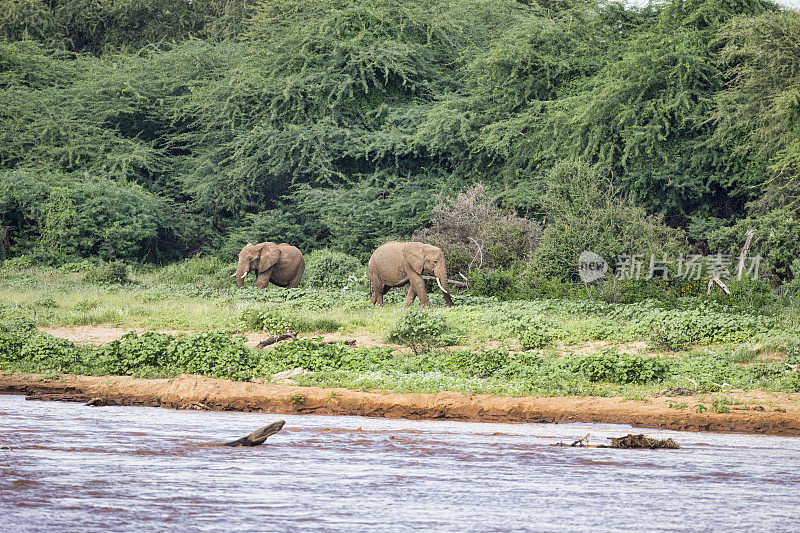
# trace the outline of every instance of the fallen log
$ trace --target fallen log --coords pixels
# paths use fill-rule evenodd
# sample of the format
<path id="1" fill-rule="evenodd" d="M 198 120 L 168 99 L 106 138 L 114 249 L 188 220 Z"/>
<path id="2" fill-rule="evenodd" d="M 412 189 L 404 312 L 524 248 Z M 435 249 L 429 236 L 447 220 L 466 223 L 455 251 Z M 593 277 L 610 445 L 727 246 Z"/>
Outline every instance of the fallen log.
<path id="1" fill-rule="evenodd" d="M 255 348 L 263 348 L 270 345 L 286 340 L 296 339 L 298 332 L 294 331 L 286 331 L 288 332 L 276 335 L 272 335 L 266 338 L 257 344 Z"/>
<path id="2" fill-rule="evenodd" d="M 246 446 L 250 447 L 260 445 L 270 436 L 276 433 L 282 429 L 285 423 L 283 420 L 279 420 L 252 433 L 245 437 L 223 444 L 223 446 L 235 447 L 240 446 Z"/>

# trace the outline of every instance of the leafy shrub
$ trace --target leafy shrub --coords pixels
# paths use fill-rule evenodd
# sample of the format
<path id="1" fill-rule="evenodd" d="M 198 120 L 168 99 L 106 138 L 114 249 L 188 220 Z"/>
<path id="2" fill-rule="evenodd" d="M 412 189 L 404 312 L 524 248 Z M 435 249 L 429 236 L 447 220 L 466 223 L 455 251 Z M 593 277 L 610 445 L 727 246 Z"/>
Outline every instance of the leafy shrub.
<path id="1" fill-rule="evenodd" d="M 800 256 L 800 226 L 797 222 L 794 210 L 788 207 L 774 210 L 758 216 L 739 220 L 733 226 L 723 227 L 709 234 L 708 241 L 711 251 L 717 253 L 730 254 L 736 257 L 745 241 L 747 230 L 754 230 L 754 235 L 748 256 L 761 256 L 759 277 L 767 276 L 782 281 L 790 281 L 793 277 L 791 266 L 793 261 Z"/>
<path id="2" fill-rule="evenodd" d="M 109 284 L 117 283 L 122 284 L 130 282 L 128 265 L 121 261 L 114 261 L 110 262 L 103 262 L 98 265 L 85 276 L 85 281 L 90 283 Z"/>
<path id="3" fill-rule="evenodd" d="M 275 311 L 267 309 L 248 308 L 242 311 L 236 324 L 236 329 L 240 331 L 265 331 L 271 334 L 281 334 L 290 331 L 298 331 L 298 327 L 297 321 L 286 317 Z"/>
<path id="4" fill-rule="evenodd" d="M 465 372 L 469 375 L 480 377 L 488 377 L 496 374 L 510 362 L 509 351 L 502 349 L 496 349 L 492 350 L 485 350 L 477 352 L 469 351 L 459 351 L 449 355 L 447 358 L 449 369 L 452 373 L 453 370 Z"/>
<path id="5" fill-rule="evenodd" d="M 303 276 L 303 285 L 310 287 L 327 288 L 360 287 L 366 285 L 366 269 L 359 259 L 341 252 L 326 249 L 313 251 L 305 256 L 306 264 L 306 269 Z"/>
<path id="6" fill-rule="evenodd" d="M 682 349 L 694 344 L 741 343 L 748 341 L 754 336 L 767 330 L 767 321 L 761 317 L 740 313 L 722 312 L 722 306 L 699 302 L 690 309 L 666 309 L 654 307 L 651 301 L 637 305 L 619 306 L 612 311 L 612 317 L 620 321 L 623 325 L 622 329 L 633 335 L 649 335 L 651 340 L 656 346 L 674 350 Z"/>
<path id="7" fill-rule="evenodd" d="M 504 212 L 494 204 L 485 185 L 477 184 L 461 192 L 454 198 L 439 196 L 437 204 L 433 209 L 433 219 L 430 227 L 415 232 L 411 239 L 440 247 L 444 253 L 449 271 L 470 274 L 476 271 L 487 272 L 510 269 L 515 263 L 524 262 L 536 246 L 542 231 L 537 222 L 517 216 L 515 212 Z M 489 291 L 477 294 L 494 294 Z"/>
<path id="8" fill-rule="evenodd" d="M 412 308 L 405 311 L 390 331 L 387 338 L 391 341 L 410 346 L 416 355 L 430 351 L 433 347 L 455 344 L 454 332 L 445 319 L 440 315 L 433 314 L 422 309 Z"/>
<path id="9" fill-rule="evenodd" d="M 485 271 L 475 271 L 470 273 L 469 277 L 470 283 L 469 294 L 477 296 L 491 296 L 503 301 L 519 299 L 521 296 L 517 282 L 518 277 L 512 271 L 498 270 L 487 270 Z"/>
<path id="10" fill-rule="evenodd" d="M 550 344 L 553 339 L 551 328 L 548 324 L 540 320 L 530 320 L 524 327 L 519 334 L 519 341 L 520 345 L 524 350 L 528 350 L 542 348 Z"/>
<path id="11" fill-rule="evenodd" d="M 315 339 L 298 339 L 290 342 L 282 343 L 272 350 L 263 351 L 260 355 L 260 359 L 255 371 L 257 375 L 266 376 L 285 370 L 301 367 L 312 372 L 330 370 L 352 370 L 357 371 L 374 370 L 378 368 L 385 368 L 391 359 L 390 351 L 382 348 L 362 348 L 356 349 L 350 348 L 341 343 L 327 344 Z"/>
<path id="12" fill-rule="evenodd" d="M 613 267 L 615 259 L 622 254 L 643 254 L 647 258 L 652 253 L 659 257 L 664 253 L 672 255 L 680 249 L 683 238 L 682 232 L 668 227 L 661 217 L 653 216 L 614 189 L 603 168 L 576 159 L 554 164 L 545 181 L 546 189 L 543 200 L 548 223 L 542 234 L 540 243 L 531 257 L 526 272 L 526 277 L 532 279 L 553 278 L 563 280 L 577 279 L 577 264 L 579 255 L 587 250 L 597 253 Z"/>
<path id="13" fill-rule="evenodd" d="M 167 369 L 175 364 L 170 348 L 175 338 L 169 335 L 152 332 L 146 332 L 140 336 L 133 331 L 124 335 L 120 340 L 116 340 L 97 348 L 94 355 L 100 368 L 105 372 L 118 375 L 139 375 L 156 376 L 169 374 Z"/>
<path id="14" fill-rule="evenodd" d="M 173 284 L 203 284 L 219 286 L 226 286 L 230 281 L 230 275 L 235 271 L 235 267 L 214 256 L 198 256 L 173 263 L 159 270 L 156 279 L 162 283 Z"/>
<path id="15" fill-rule="evenodd" d="M 0 267 L 1 265 L 4 269 L 13 270 L 20 270 L 24 269 L 29 268 L 33 265 L 33 261 L 29 255 L 23 255 L 19 256 L 6 259 L 0 262 Z"/>
<path id="16" fill-rule="evenodd" d="M 248 381 L 252 378 L 256 362 L 255 354 L 241 343 L 241 339 L 233 339 L 224 333 L 212 332 L 204 332 L 187 336 L 179 336 L 172 342 L 166 355 L 167 360 L 174 361 L 177 367 L 184 372 L 203 375 L 211 377 Z"/>
<path id="17" fill-rule="evenodd" d="M 642 384 L 662 381 L 669 375 L 670 367 L 666 361 L 653 357 L 643 357 L 623 354 L 613 350 L 610 350 L 591 355 L 566 357 L 562 363 L 563 367 L 573 372 L 582 374 L 590 381 L 606 381 L 616 383 L 627 384 L 631 383 Z"/>
<path id="18" fill-rule="evenodd" d="M 87 349 L 78 346 L 66 340 L 42 333 L 38 333 L 29 337 L 20 350 L 20 358 L 30 370 L 41 371 L 52 371 L 68 373 L 80 373 L 84 370 L 83 359 Z"/>
<path id="19" fill-rule="evenodd" d="M 22 348 L 29 339 L 38 334 L 38 331 L 34 323 L 28 319 L 15 318 L 4 322 L 0 322 L 0 360 L 13 361 L 19 360 L 22 356 Z"/>

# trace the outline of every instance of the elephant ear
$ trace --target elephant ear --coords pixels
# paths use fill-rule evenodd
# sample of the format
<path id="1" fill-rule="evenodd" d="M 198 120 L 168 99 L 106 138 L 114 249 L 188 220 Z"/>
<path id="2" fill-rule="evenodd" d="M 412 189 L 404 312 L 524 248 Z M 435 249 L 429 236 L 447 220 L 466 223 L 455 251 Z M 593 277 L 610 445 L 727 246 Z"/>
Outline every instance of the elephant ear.
<path id="1" fill-rule="evenodd" d="M 261 251 L 258 264 L 258 271 L 261 272 L 265 271 L 273 267 L 279 260 L 281 256 L 281 251 L 274 243 L 268 242 L 261 245 Z"/>
<path id="2" fill-rule="evenodd" d="M 422 274 L 424 263 L 424 254 L 421 246 L 408 245 L 403 250 L 403 258 L 410 264 L 412 268 L 418 275 Z"/>

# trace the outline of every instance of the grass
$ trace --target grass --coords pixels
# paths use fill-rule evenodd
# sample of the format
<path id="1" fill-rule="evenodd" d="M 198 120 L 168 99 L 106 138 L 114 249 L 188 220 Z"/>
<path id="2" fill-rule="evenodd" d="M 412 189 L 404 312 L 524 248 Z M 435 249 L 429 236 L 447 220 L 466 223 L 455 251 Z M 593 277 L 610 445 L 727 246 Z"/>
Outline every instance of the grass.
<path id="1" fill-rule="evenodd" d="M 415 321 L 436 316 L 436 328 L 411 327 L 413 331 L 442 336 L 423 346 L 457 345 L 427 353 L 397 352 L 390 361 L 379 358 L 373 367 L 346 362 L 339 367 L 324 367 L 294 379 L 302 385 L 407 392 L 461 391 L 468 394 L 529 395 L 591 395 L 642 398 L 673 386 L 709 392 L 731 388 L 763 388 L 791 392 L 800 380 L 791 369 L 800 341 L 800 313 L 796 307 L 731 308 L 710 297 L 684 297 L 670 303 L 650 300 L 633 304 L 612 304 L 590 300 L 546 300 L 502 302 L 486 297 L 457 296 L 457 307 L 447 308 L 438 293 L 432 293 L 432 308 Z M 385 308 L 369 305 L 365 286 L 348 290 L 303 288 L 286 291 L 273 286 L 264 292 L 251 287 L 239 289 L 229 277 L 234 265 L 206 263 L 199 266 L 189 261 L 159 269 L 134 269 L 127 284 L 90 283 L 82 269 L 0 268 L 0 322 L 24 318 L 41 327 L 95 325 L 162 330 L 233 333 L 262 328 L 291 326 L 307 337 L 336 331 L 340 336 L 366 338 L 382 344 L 406 315 L 402 305 L 405 296 L 397 290 L 388 293 Z M 264 376 L 281 367 L 281 361 L 257 361 L 261 354 L 253 354 L 252 366 L 239 368 L 237 376 Z M 135 362 L 124 371 L 138 375 L 169 375 L 179 367 L 136 368 Z M 630 382 L 613 365 L 624 365 L 646 376 L 641 383 Z M 667 361 L 668 371 L 648 367 L 647 357 Z M 225 374 L 212 364 L 191 367 Z M 92 372 L 102 368 L 89 360 L 84 366 Z M 714 407 L 724 411 L 730 403 L 720 399 Z M 21 370 L 20 364 L 5 362 L 3 368 Z M 56 372 L 41 362 L 43 371 Z M 506 351 L 486 352 L 487 347 Z"/>

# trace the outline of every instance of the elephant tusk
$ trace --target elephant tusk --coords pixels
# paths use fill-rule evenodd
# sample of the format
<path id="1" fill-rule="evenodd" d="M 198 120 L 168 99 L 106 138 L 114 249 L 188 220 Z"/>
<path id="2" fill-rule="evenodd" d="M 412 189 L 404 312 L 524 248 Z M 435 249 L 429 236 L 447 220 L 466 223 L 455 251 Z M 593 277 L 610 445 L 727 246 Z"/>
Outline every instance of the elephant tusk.
<path id="1" fill-rule="evenodd" d="M 249 272 L 245 272 L 241 277 L 240 275 L 240 279 L 244 279 L 247 276 Z"/>
<path id="2" fill-rule="evenodd" d="M 450 294 L 443 286 L 440 281 L 438 277 L 436 277 L 436 279 L 437 283 L 442 291 L 446 294 Z"/>

